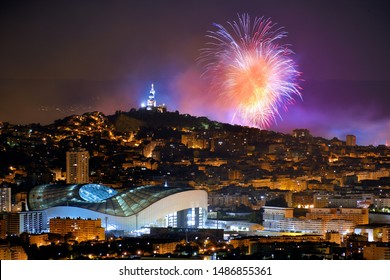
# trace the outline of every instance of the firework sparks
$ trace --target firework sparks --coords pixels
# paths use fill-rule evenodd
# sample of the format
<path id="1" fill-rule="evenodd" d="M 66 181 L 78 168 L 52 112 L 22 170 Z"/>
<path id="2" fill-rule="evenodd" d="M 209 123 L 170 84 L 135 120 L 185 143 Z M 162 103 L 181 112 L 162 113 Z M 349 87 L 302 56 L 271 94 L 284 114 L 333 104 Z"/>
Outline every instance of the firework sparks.
<path id="1" fill-rule="evenodd" d="M 279 42 L 288 35 L 282 28 L 278 28 L 270 19 L 256 18 L 252 25 L 249 15 L 245 14 L 238 17 L 238 22 L 228 22 L 228 29 L 219 24 L 214 24 L 217 30 L 208 32 L 207 36 L 210 40 L 206 48 L 202 49 L 199 61 L 205 64 L 205 75 L 211 78 L 212 89 L 219 94 L 227 105 L 235 108 L 235 115 L 242 124 L 263 129 L 267 128 L 274 122 L 276 123 L 277 116 L 281 117 L 278 111 L 282 108 L 287 111 L 287 105 L 294 103 L 296 95 L 301 98 L 300 88 L 297 82 L 300 77 L 300 73 L 291 57 L 293 53 L 288 46 Z"/>

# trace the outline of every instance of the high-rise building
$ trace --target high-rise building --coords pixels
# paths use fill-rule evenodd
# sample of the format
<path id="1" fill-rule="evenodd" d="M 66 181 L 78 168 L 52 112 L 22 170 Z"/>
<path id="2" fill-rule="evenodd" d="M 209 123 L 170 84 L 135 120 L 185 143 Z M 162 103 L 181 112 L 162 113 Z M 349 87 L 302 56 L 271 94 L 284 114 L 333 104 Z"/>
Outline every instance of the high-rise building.
<path id="1" fill-rule="evenodd" d="M 89 152 L 84 149 L 80 148 L 76 148 L 66 153 L 66 180 L 67 184 L 80 184 L 89 183 Z"/>
<path id="2" fill-rule="evenodd" d="M 354 135 L 347 135 L 346 138 L 346 145 L 349 146 L 356 146 L 356 136 Z"/>
<path id="3" fill-rule="evenodd" d="M 11 212 L 11 188 L 9 187 L 0 187 L 0 212 Z"/>
<path id="4" fill-rule="evenodd" d="M 8 230 L 8 219 L 7 217 L 8 215 L 4 213 L 5 214 L 0 214 L 0 239 L 6 239 Z"/>
<path id="5" fill-rule="evenodd" d="M 23 211 L 25 212 L 12 213 L 8 213 L 6 218 L 7 220 L 7 230 L 9 234 L 14 235 L 19 235 L 24 232 L 31 233 L 39 233 L 44 232 L 47 228 L 47 216 L 45 211 Z"/>

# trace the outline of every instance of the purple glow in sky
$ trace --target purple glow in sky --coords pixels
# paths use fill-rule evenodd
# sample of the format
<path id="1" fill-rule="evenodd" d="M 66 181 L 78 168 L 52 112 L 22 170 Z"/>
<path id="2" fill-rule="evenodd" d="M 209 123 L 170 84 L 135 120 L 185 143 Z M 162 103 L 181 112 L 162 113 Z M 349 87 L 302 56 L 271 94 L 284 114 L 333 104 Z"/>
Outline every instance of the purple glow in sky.
<path id="1" fill-rule="evenodd" d="M 200 116 L 223 122 L 232 122 L 232 109 L 223 106 L 214 95 L 208 92 L 207 81 L 201 78 L 202 68 L 195 62 L 207 39 L 205 35 L 214 23 L 224 24 L 237 18 L 237 14 L 247 13 L 252 17 L 268 17 L 288 32 L 287 42 L 295 53 L 294 58 L 302 75 L 303 101 L 299 100 L 285 112 L 281 112 L 283 119 L 272 125 L 270 130 L 290 133 L 294 128 L 307 128 L 316 136 L 345 139 L 346 134 L 356 134 L 358 145 L 383 144 L 390 138 L 390 68 L 389 5 L 386 1 L 345 1 L 303 1 L 202 0 L 192 1 L 167 0 L 125 1 L 71 1 L 53 1 L 43 0 L 31 1 L 7 0 L 2 2 L 0 9 L 0 34 L 2 41 L 0 48 L 0 121 L 8 121 L 12 123 L 50 122 L 68 115 L 98 110 L 107 114 L 139 107 L 147 98 L 151 83 L 155 84 L 157 102 L 167 104 L 168 110 Z"/>

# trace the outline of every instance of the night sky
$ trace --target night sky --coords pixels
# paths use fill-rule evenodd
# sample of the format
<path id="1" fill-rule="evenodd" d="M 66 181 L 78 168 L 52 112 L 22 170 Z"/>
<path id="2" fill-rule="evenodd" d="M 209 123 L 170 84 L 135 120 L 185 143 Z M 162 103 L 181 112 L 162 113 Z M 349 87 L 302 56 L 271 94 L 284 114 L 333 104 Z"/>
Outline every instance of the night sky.
<path id="1" fill-rule="evenodd" d="M 68 115 L 94 111 L 111 114 L 118 110 L 126 111 L 138 107 L 147 99 L 151 82 L 155 85 L 157 104 L 165 103 L 170 111 L 177 111 L 229 123 L 232 115 L 232 108 L 223 108 L 217 93 L 208 92 L 207 81 L 201 77 L 203 68 L 195 61 L 208 40 L 205 36 L 208 30 L 213 30 L 213 23 L 225 24 L 236 19 L 238 14 L 247 13 L 253 18 L 265 16 L 284 28 L 289 34 L 285 41 L 295 53 L 293 57 L 304 80 L 301 84 L 303 100 L 297 99 L 269 130 L 289 133 L 296 128 L 307 128 L 316 136 L 344 139 L 347 134 L 355 134 L 359 145 L 374 145 L 385 144 L 390 137 L 390 55 L 390 5 L 385 1 L 325 1 L 199 0 L 183 1 L 175 0 L 153 1 L 147 0 L 111 1 L 89 0 L 71 1 L 24 1 L 0 1 L 0 121 L 6 121 L 16 124 L 38 123 L 46 124 Z"/>

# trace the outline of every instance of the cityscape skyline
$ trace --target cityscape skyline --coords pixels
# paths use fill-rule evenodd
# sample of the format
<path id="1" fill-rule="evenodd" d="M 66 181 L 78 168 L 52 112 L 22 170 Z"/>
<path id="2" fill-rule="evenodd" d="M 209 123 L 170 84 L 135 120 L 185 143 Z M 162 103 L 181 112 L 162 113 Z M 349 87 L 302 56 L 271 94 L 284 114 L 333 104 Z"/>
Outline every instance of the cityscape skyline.
<path id="1" fill-rule="evenodd" d="M 161 110 L 157 103 L 148 102 L 152 106 L 106 116 L 98 112 L 71 116 L 47 126 L 16 126 L 6 123 L 0 130 L 0 158 L 3 163 L 0 175 L 2 196 L 0 222 L 1 236 L 0 259 L 98 259 L 167 258 L 236 259 L 388 259 L 390 230 L 389 225 L 389 178 L 390 148 L 385 146 L 357 146 L 354 135 L 348 135 L 345 141 L 313 137 L 307 129 L 295 129 L 291 135 L 219 123 L 203 118 Z M 75 158 L 71 161 L 69 151 L 88 160 L 88 167 Z M 75 172 L 74 167 L 81 170 L 88 168 L 88 182 L 82 172 Z M 72 184 L 67 181 L 68 175 L 77 177 Z M 154 94 L 149 94 L 149 101 L 155 101 Z"/>
<path id="2" fill-rule="evenodd" d="M 325 262 L 318 269 L 323 277 L 338 276 L 350 270 L 349 276 L 384 274 L 390 255 L 390 93 L 389 48 L 390 4 L 383 0 L 273 0 L 146 0 L 142 1 L 104 0 L 4 0 L 0 6 L 0 162 L 0 259 L 3 265 L 1 278 L 27 278 L 32 271 L 44 279 L 74 271 L 93 277 L 138 276 L 175 277 L 278 276 L 303 277 L 314 270 L 304 269 L 311 260 L 349 260 L 332 267 L 337 262 Z M 75 270 L 80 260 L 101 260 L 102 266 L 95 268 L 88 264 Z M 359 270 L 349 268 L 350 260 L 367 260 Z M 41 260 L 59 260 L 61 265 L 48 268 Z M 134 262 L 110 262 L 110 268 L 105 260 L 138 260 Z M 266 264 L 265 260 L 278 260 L 277 265 Z M 140 261 L 152 260 L 152 265 Z"/>
<path id="3" fill-rule="evenodd" d="M 4 4 L 1 13 L 0 33 L 5 42 L 0 48 L 0 93 L 2 101 L 0 107 L 0 121 L 18 124 L 37 123 L 47 124 L 68 115 L 96 111 L 111 114 L 118 110 L 128 111 L 132 108 L 139 108 L 149 91 L 151 82 L 155 85 L 159 102 L 169 105 L 167 110 L 207 117 L 220 122 L 231 123 L 233 111 L 221 105 L 216 95 L 207 93 L 207 80 L 201 78 L 202 70 L 196 62 L 200 50 L 206 42 L 205 33 L 211 29 L 213 23 L 223 24 L 236 18 L 238 13 L 249 13 L 253 17 L 268 16 L 288 33 L 288 42 L 295 53 L 294 57 L 302 74 L 302 91 L 303 101 L 299 100 L 285 112 L 281 112 L 282 119 L 268 129 L 279 132 L 290 132 L 296 128 L 308 128 L 313 135 L 328 138 L 338 137 L 343 140 L 346 134 L 356 135 L 358 145 L 377 145 L 386 143 L 390 121 L 387 108 L 389 103 L 387 96 L 390 87 L 388 67 L 390 57 L 386 55 L 390 39 L 385 36 L 389 23 L 387 2 L 381 1 L 318 1 L 314 3 L 299 0 L 292 3 L 285 1 L 201 1 L 183 3 L 174 0 L 139 3 L 115 1 L 109 5 L 105 1 L 63 2 L 38 1 L 33 3 L 22 1 L 9 1 Z"/>

